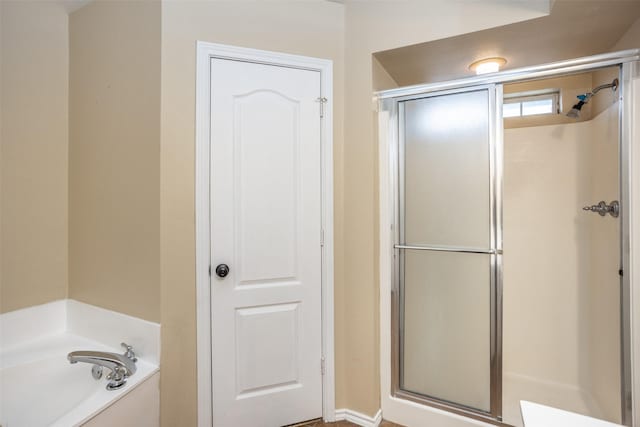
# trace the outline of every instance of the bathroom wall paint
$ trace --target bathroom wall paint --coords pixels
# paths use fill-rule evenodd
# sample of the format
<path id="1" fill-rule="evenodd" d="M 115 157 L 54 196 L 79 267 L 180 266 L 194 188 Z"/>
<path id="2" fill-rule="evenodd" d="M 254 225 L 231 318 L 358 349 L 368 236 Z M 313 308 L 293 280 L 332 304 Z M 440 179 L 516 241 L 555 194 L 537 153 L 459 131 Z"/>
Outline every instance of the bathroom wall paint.
<path id="1" fill-rule="evenodd" d="M 346 65 L 344 173 L 344 237 L 346 258 L 344 297 L 349 310 L 345 324 L 336 326 L 345 328 L 348 339 L 341 353 L 349 370 L 349 381 L 347 385 L 348 407 L 370 415 L 375 413 L 380 402 L 380 392 L 388 395 L 389 389 L 380 390 L 380 373 L 389 367 L 380 365 L 380 328 L 388 334 L 388 325 L 380 325 L 378 194 L 378 151 L 375 132 L 377 117 L 370 101 L 373 86 L 372 67 L 372 53 L 380 51 L 447 37 L 542 16 L 548 12 L 548 2 L 516 2 L 508 3 L 496 1 L 469 2 L 431 1 L 427 2 L 411 0 L 402 2 L 346 2 Z M 405 425 L 455 425 L 452 417 L 438 415 L 436 411 L 425 415 L 426 411 L 393 404 L 386 407 L 383 399 L 383 411 L 386 417 Z"/>
<path id="2" fill-rule="evenodd" d="M 70 15 L 70 80 L 69 206 L 69 296 L 80 301 L 156 322 L 160 321 L 160 31 L 160 3 L 155 1 L 136 1 L 120 2 L 96 0 Z"/>
<path id="3" fill-rule="evenodd" d="M 377 345 L 378 328 L 377 317 L 377 284 L 371 279 L 378 273 L 370 271 L 376 263 L 373 255 L 376 251 L 377 238 L 371 236 L 375 207 L 372 202 L 375 198 L 374 183 L 370 180 L 374 173 L 373 154 L 375 150 L 373 139 L 363 140 L 351 149 L 354 161 L 350 172 L 358 179 L 350 184 L 351 191 L 358 191 L 361 182 L 365 193 L 360 199 L 351 202 L 356 207 L 359 201 L 369 202 L 351 216 L 352 223 L 357 225 L 359 213 L 364 213 L 364 227 L 357 227 L 349 231 L 349 238 L 354 240 L 353 245 L 374 242 L 372 252 L 366 247 L 363 255 L 353 254 L 355 263 L 350 274 L 355 280 L 353 289 L 349 290 L 349 301 L 345 296 L 346 283 L 340 281 L 344 274 L 344 245 L 339 242 L 343 234 L 342 215 L 343 185 L 343 170 L 340 137 L 342 125 L 340 121 L 336 125 L 336 284 L 336 339 L 338 348 L 337 367 L 338 374 L 337 394 L 339 406 L 362 408 L 373 414 L 379 405 L 378 389 L 370 387 L 378 382 Z M 407 2 L 400 7 L 392 2 L 375 5 L 376 12 L 370 17 L 365 38 L 375 40 L 366 46 L 358 46 L 356 42 L 351 43 L 351 47 L 359 51 L 356 68 L 351 79 L 365 79 L 353 93 L 359 96 L 352 105 L 369 112 L 372 86 L 370 55 L 365 52 L 422 41 L 426 38 L 436 38 L 541 15 L 540 2 L 507 6 L 491 0 L 477 5 L 453 5 L 444 3 L 434 6 L 414 1 Z M 167 213 L 163 229 L 167 231 L 162 246 L 167 252 L 167 283 L 173 286 L 166 295 L 169 299 L 177 295 L 176 306 L 168 299 L 162 310 L 163 320 L 166 312 L 177 338 L 172 343 L 185 345 L 175 358 L 165 360 L 166 369 L 173 372 L 173 381 L 185 380 L 187 386 L 174 394 L 181 395 L 174 407 L 166 409 L 168 414 L 184 405 L 185 412 L 177 412 L 177 417 L 195 415 L 193 394 L 195 390 L 194 366 L 195 328 L 193 321 L 194 300 L 188 296 L 193 286 L 192 275 L 192 234 L 181 232 L 192 227 L 192 180 L 186 177 L 193 166 L 181 164 L 192 150 L 191 137 L 188 144 L 176 147 L 172 154 L 178 154 L 178 160 L 168 159 L 166 177 L 169 181 L 175 175 L 184 179 L 177 182 L 167 182 L 168 189 L 176 192 L 163 205 L 163 213 Z M 285 2 L 279 5 L 232 5 L 208 4 L 198 5 L 197 10 L 207 9 L 217 14 L 221 7 L 229 12 L 214 22 L 222 29 L 211 30 L 207 14 L 199 23 L 202 39 L 207 40 L 206 35 L 210 30 L 219 34 L 209 40 L 269 49 L 281 49 L 290 52 L 330 57 L 324 51 L 337 49 L 321 32 L 342 24 L 342 18 L 332 15 L 324 22 L 319 22 L 315 9 L 307 5 L 292 16 L 290 5 Z M 340 53 L 335 60 L 336 92 L 334 99 L 337 121 L 342 120 L 340 93 L 345 83 L 338 80 L 343 73 L 341 61 L 344 55 Z M 247 17 L 268 18 L 259 28 L 265 30 L 240 34 L 236 31 L 239 26 L 245 26 Z M 117 281 L 102 284 L 102 289 L 112 289 L 111 293 L 102 296 L 105 306 L 111 306 L 118 289 Z M 316 35 L 309 34 L 310 25 L 292 25 L 297 13 L 317 23 Z M 358 134 L 368 134 L 373 123 L 371 115 L 353 126 Z M 396 27 L 392 37 L 380 35 L 378 24 L 390 22 Z M 321 47 L 310 49 L 307 38 L 299 39 L 301 34 L 323 40 L 315 42 Z M 284 27 L 291 26 L 290 31 L 274 32 L 272 26 L 280 23 L 287 17 Z M 142 303 L 143 310 L 154 311 L 154 301 Z M 183 111 L 165 105 L 169 112 L 180 116 Z M 347 388 L 346 372 L 356 371 Z M 80 282 L 78 292 L 87 292 L 87 298 L 94 298 Z M 120 271 L 116 265 L 107 272 L 117 271 L 127 276 L 128 268 Z M 359 11 L 355 11 L 350 15 L 357 27 Z M 433 21 L 430 29 L 424 28 L 425 16 Z M 357 153 L 362 148 L 365 155 L 361 163 L 357 158 Z M 487 6 L 493 13 L 479 20 L 476 15 L 484 16 Z M 335 34 L 338 45 L 344 41 L 343 34 Z M 182 206 L 170 206 L 175 201 L 187 201 Z M 197 5 L 186 3 L 178 6 L 188 9 Z M 193 88 L 187 84 L 179 87 L 190 92 Z M 184 369 L 187 375 L 180 379 L 176 376 Z M 186 114 L 180 120 L 189 121 L 192 115 Z M 123 245 L 112 245 L 117 251 L 123 249 Z M 173 137 L 173 125 L 169 124 L 169 134 Z M 442 19 L 440 10 L 444 10 L 446 19 Z M 357 319 L 352 327 L 348 326 L 352 319 Z M 180 141 L 185 133 L 177 132 Z M 119 103 L 116 108 L 128 108 Z M 105 261 L 112 262 L 111 255 Z M 188 68 L 192 66 L 190 62 L 185 64 Z M 431 13 L 438 8 L 438 14 Z M 247 16 L 247 8 L 252 10 Z M 181 276 L 180 271 L 188 272 Z M 171 247 L 176 242 L 177 248 Z M 123 219 L 116 217 L 117 222 Z M 108 243 L 113 241 L 107 237 Z"/>
<path id="4" fill-rule="evenodd" d="M 337 407 L 346 407 L 368 415 L 375 414 L 380 406 L 379 387 L 377 233 L 376 146 L 373 133 L 374 115 L 372 108 L 372 52 L 540 16 L 548 11 L 547 2 L 506 3 L 498 1 L 468 2 L 348 2 L 344 4 L 309 0 L 300 2 L 162 2 L 162 86 L 161 215 L 162 314 L 164 348 L 172 349 L 163 353 L 162 420 L 165 425 L 194 424 L 196 407 L 195 348 L 194 207 L 194 131 L 195 41 L 199 40 L 334 59 L 334 169 L 336 269 L 335 280 Z M 345 105 L 349 122 L 344 122 L 343 89 L 351 98 Z M 350 138 L 343 145 L 342 125 Z M 349 64 L 346 76 L 343 59 Z"/>
<path id="5" fill-rule="evenodd" d="M 171 274 L 168 278 L 173 281 L 170 285 L 172 290 L 175 294 L 179 294 L 182 287 L 187 288 L 190 293 L 193 285 L 190 267 L 184 267 L 187 265 L 191 266 L 190 262 L 190 252 L 193 246 L 188 246 L 188 242 L 181 239 L 190 239 L 190 234 L 181 235 L 181 230 L 188 229 L 190 225 L 189 213 L 188 211 L 192 205 L 192 196 L 186 195 L 184 199 L 188 199 L 184 205 L 179 207 L 173 207 L 169 205 L 172 200 L 182 200 L 178 192 L 183 191 L 192 192 L 191 183 L 185 176 L 189 171 L 189 167 L 182 163 L 185 159 L 175 161 L 168 160 L 168 164 L 173 170 L 168 172 L 166 178 L 170 178 L 176 174 L 183 178 L 175 184 L 170 183 L 168 184 L 174 192 L 175 199 L 169 198 L 169 201 L 163 205 L 163 211 L 168 213 L 166 220 L 164 224 L 169 231 L 166 239 L 162 240 L 164 245 L 173 245 L 172 239 L 177 237 L 180 247 L 173 250 L 169 248 L 169 255 L 177 255 L 186 259 L 173 259 L 168 267 Z M 452 33 L 460 33 L 466 31 L 463 27 L 473 20 L 467 16 L 462 22 L 453 26 L 453 21 L 458 21 L 454 13 L 447 14 L 442 24 L 438 22 L 441 17 L 434 14 L 426 21 L 432 20 L 431 24 L 436 24 L 439 26 L 434 29 L 419 29 L 413 28 L 411 29 L 401 28 L 403 23 L 403 14 L 407 15 L 407 22 L 411 21 L 418 25 L 417 19 L 413 19 L 413 15 L 420 13 L 421 24 L 423 25 L 425 21 L 424 11 L 418 12 L 414 10 L 415 14 L 406 11 L 399 13 L 393 10 L 395 6 L 388 3 L 385 7 L 392 12 L 388 14 L 388 17 L 380 16 L 376 18 L 378 23 L 384 22 L 387 18 L 389 23 L 396 26 L 396 30 L 393 35 L 385 34 L 388 40 L 382 41 L 379 38 L 383 35 L 376 35 L 372 37 L 377 40 L 370 44 L 374 47 L 358 46 L 351 42 L 350 46 L 357 51 L 361 50 L 382 49 L 374 46 L 392 45 L 397 46 L 409 43 L 414 43 L 423 39 L 423 37 L 429 37 L 433 38 L 444 37 Z M 370 302 L 369 295 L 375 296 L 377 291 L 377 285 L 370 283 L 369 279 L 359 281 L 358 285 L 348 294 L 352 297 L 350 301 L 354 304 L 359 312 L 362 312 L 362 307 L 367 315 L 367 322 L 363 323 L 366 331 L 373 327 L 376 331 L 375 334 L 377 337 L 377 325 L 371 326 L 371 319 L 377 319 L 377 308 Z M 347 333 L 346 328 L 340 326 L 347 324 L 351 317 L 358 314 L 347 313 L 346 306 L 346 299 L 344 295 L 346 285 L 339 286 L 339 278 L 343 276 L 344 265 L 343 262 L 340 266 L 336 265 L 336 299 L 337 345 L 345 349 L 346 345 L 339 343 L 344 343 L 347 338 Z M 361 168 L 360 172 L 352 171 L 353 174 L 370 174 L 372 169 L 371 162 L 371 152 L 375 150 L 372 139 L 360 139 L 360 142 L 350 150 L 354 162 L 349 165 L 350 168 Z M 189 299 L 190 295 L 186 295 L 183 300 L 181 295 L 178 304 L 179 306 L 174 309 L 170 308 L 163 308 L 163 315 L 165 311 L 174 317 L 173 323 L 178 327 L 174 329 L 174 333 L 181 334 L 176 330 L 183 326 L 188 326 L 192 319 L 188 316 L 192 316 L 195 304 Z M 356 365 L 356 369 L 361 369 L 357 366 L 360 359 L 367 361 L 376 356 L 373 355 L 377 352 L 377 348 L 371 349 L 376 346 L 368 345 L 355 353 L 354 357 L 349 356 L 345 356 L 343 350 L 339 350 L 340 353 L 337 361 L 338 365 L 338 378 L 346 378 L 347 369 L 346 362 L 342 364 L 341 360 L 351 359 L 350 364 Z M 512 6 L 511 9 L 522 8 L 517 13 L 513 9 L 510 17 L 503 13 L 498 16 L 488 16 L 473 24 L 482 25 L 491 25 L 487 22 L 490 20 L 496 24 L 499 22 L 506 22 L 510 19 L 517 20 L 532 16 L 535 12 L 520 5 Z M 365 89 L 362 84 L 358 84 L 358 88 L 353 89 L 359 96 L 353 100 L 353 104 L 357 104 L 367 112 L 370 107 L 370 88 Z M 263 35 L 259 34 L 236 35 L 247 42 L 249 46 L 266 48 L 272 42 L 262 42 Z M 195 328 L 192 323 L 191 326 L 185 335 L 184 340 L 177 338 L 174 342 L 186 344 L 189 352 L 193 352 L 195 347 Z M 374 405 L 376 401 L 375 397 L 371 398 L 372 393 L 377 394 L 354 382 L 354 386 L 350 386 L 350 392 L 356 394 L 360 390 L 365 399 Z M 360 123 L 356 123 L 350 124 L 358 135 L 365 134 L 372 131 L 368 130 L 367 123 L 372 118 L 362 116 Z M 336 212 L 341 212 L 342 194 L 342 189 L 337 182 L 336 187 Z M 182 151 L 185 147 L 175 147 L 176 152 L 181 156 L 188 156 L 189 151 L 192 150 L 192 139 L 188 139 L 186 150 Z M 338 176 L 342 176 L 342 157 L 336 153 L 336 175 L 336 181 L 338 181 Z M 338 389 L 338 399 L 343 399 L 347 396 L 346 392 L 347 385 L 339 380 Z M 194 393 L 195 385 L 193 376 L 186 378 L 189 383 L 186 387 L 187 392 Z M 373 215 L 370 211 L 371 209 L 375 210 L 375 206 L 365 205 L 362 210 L 365 211 L 365 220 L 369 221 L 370 216 Z M 350 238 L 356 239 L 353 245 L 358 244 L 358 236 L 362 234 L 362 231 L 352 229 L 349 233 Z M 239 14 L 230 20 L 237 25 L 241 25 L 245 24 L 244 17 Z M 352 79 L 363 78 L 368 80 L 368 72 L 362 73 L 361 70 L 352 74 Z M 338 246 L 336 249 L 336 261 L 340 263 L 343 259 L 342 251 L 345 249 Z M 369 270 L 365 265 L 357 265 L 349 267 L 357 269 L 352 275 L 357 276 L 358 271 Z M 366 156 L 360 164 L 357 159 L 357 153 L 362 147 Z M 182 361 L 181 357 L 188 361 L 193 357 L 184 353 L 175 360 L 178 364 Z M 365 184 L 363 188 L 368 192 L 373 184 L 367 179 L 361 179 Z M 342 235 L 342 225 L 336 223 L 336 240 Z M 364 290 L 366 301 L 360 302 L 357 296 L 359 292 Z M 382 33 L 379 28 L 375 29 L 368 26 L 367 31 L 371 33 L 377 32 Z M 288 13 L 287 7 L 280 8 L 272 5 L 271 7 L 277 7 L 283 15 Z M 357 326 L 349 330 L 349 335 L 356 333 L 361 326 Z M 187 275 L 180 276 L 178 271 L 182 268 L 189 271 Z M 362 196 L 362 200 L 367 201 L 374 197 L 367 194 Z M 350 186 L 352 192 L 357 191 L 358 187 L 354 182 Z M 176 137 L 181 139 L 185 134 L 182 132 L 176 132 Z M 362 61 L 367 62 L 371 59 L 363 59 L 361 54 L 356 62 Z M 490 9 L 498 8 L 494 3 L 489 2 Z M 188 84 L 184 86 L 185 90 L 194 90 Z M 357 213 L 352 216 L 352 221 L 357 221 Z M 178 224 L 170 224 L 174 219 L 178 219 Z M 372 343 L 369 336 L 364 343 Z M 176 376 L 179 369 L 178 365 L 174 369 Z M 170 231 L 175 225 L 179 230 Z M 469 26 L 469 31 L 475 29 L 475 26 Z M 229 36 L 229 43 L 233 42 L 233 37 Z M 364 264 L 374 262 L 365 259 Z M 343 84 L 337 85 L 338 89 L 343 88 Z M 46 275 L 51 276 L 51 270 L 48 270 Z M 184 118 L 185 123 L 191 117 L 189 112 L 189 118 Z M 406 6 L 416 8 L 415 4 Z M 193 406 L 188 406 L 187 410 L 193 409 Z M 287 42 L 281 41 L 283 47 Z M 335 219 L 339 222 L 338 213 Z M 177 110 L 172 113 L 180 114 Z M 487 7 L 485 3 L 480 7 Z M 202 7 L 216 7 L 210 5 Z M 454 10 L 458 6 L 451 6 Z M 357 204 L 357 200 L 350 204 Z M 364 233 L 371 233 L 365 229 Z M 436 9 L 441 6 L 432 6 Z M 173 377 L 176 382 L 178 377 Z M 170 292 L 167 296 L 173 296 Z M 290 41 L 289 43 L 295 43 L 295 41 Z M 474 13 L 478 13 L 476 8 Z M 268 26 L 268 21 L 264 26 Z M 377 237 L 372 240 L 377 241 Z M 357 347 L 357 343 L 352 346 Z M 227 14 L 226 18 L 230 18 Z M 183 323 L 183 319 L 187 319 Z M 444 28 L 447 26 L 451 28 Z"/>
<path id="6" fill-rule="evenodd" d="M 162 343 L 161 416 L 163 426 L 196 425 L 196 359 L 194 225 L 194 174 L 195 58 L 197 40 L 331 59 L 334 63 L 334 84 L 332 101 L 334 110 L 334 147 L 335 279 L 336 347 L 344 348 L 347 309 L 343 295 L 345 283 L 342 277 L 344 272 L 342 193 L 343 147 L 344 27 L 343 4 L 325 1 L 231 2 L 166 1 L 162 3 L 162 86 L 161 179 Z M 349 371 L 338 355 L 336 362 L 337 378 L 337 407 L 351 407 L 345 394 L 345 379 Z"/>
<path id="7" fill-rule="evenodd" d="M 380 91 L 394 88 L 398 87 L 397 82 L 392 78 L 384 67 L 380 63 L 374 56 L 372 59 L 372 83 L 374 91 Z"/>
<path id="8" fill-rule="evenodd" d="M 68 17 L 62 5 L 56 2 L 1 1 L 0 6 L 1 61 L 0 106 L 2 114 L 0 153 L 0 252 L 0 313 L 65 298 L 67 294 L 68 272 L 67 206 L 68 134 L 68 34 L 67 29 Z"/>
<path id="9" fill-rule="evenodd" d="M 611 49 L 611 51 L 617 51 L 629 49 L 633 49 L 640 48 L 640 18 L 634 22 L 634 23 L 627 31 L 618 41 Z"/>

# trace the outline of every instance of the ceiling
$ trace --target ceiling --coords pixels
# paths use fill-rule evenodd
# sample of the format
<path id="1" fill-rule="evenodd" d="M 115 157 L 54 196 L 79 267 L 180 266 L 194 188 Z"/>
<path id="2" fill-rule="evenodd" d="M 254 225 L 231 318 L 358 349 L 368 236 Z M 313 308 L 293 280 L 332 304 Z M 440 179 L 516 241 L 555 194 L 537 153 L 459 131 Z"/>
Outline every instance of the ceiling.
<path id="1" fill-rule="evenodd" d="M 556 0 L 549 16 L 449 38 L 376 53 L 375 57 L 400 86 L 449 80 L 474 75 L 467 67 L 474 61 L 488 57 L 499 56 L 507 59 L 506 69 L 517 68 L 592 55 L 609 51 L 626 31 L 640 16 L 640 0 Z"/>

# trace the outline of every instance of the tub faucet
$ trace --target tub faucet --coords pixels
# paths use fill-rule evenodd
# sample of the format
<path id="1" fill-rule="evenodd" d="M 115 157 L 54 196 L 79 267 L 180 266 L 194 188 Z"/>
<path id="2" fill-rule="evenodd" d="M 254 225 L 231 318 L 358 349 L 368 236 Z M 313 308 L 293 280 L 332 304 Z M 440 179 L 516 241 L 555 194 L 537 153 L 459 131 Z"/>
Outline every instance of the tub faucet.
<path id="1" fill-rule="evenodd" d="M 110 382 L 106 386 L 107 390 L 115 390 L 121 388 L 126 382 L 127 378 L 136 373 L 136 367 L 135 363 L 137 359 L 132 347 L 122 342 L 122 345 L 126 350 L 123 355 L 115 353 L 95 351 L 74 351 L 69 353 L 67 358 L 72 365 L 79 362 L 94 364 L 92 371 L 95 379 L 100 379 L 102 372 L 102 368 L 107 368 L 111 371 L 107 378 Z"/>

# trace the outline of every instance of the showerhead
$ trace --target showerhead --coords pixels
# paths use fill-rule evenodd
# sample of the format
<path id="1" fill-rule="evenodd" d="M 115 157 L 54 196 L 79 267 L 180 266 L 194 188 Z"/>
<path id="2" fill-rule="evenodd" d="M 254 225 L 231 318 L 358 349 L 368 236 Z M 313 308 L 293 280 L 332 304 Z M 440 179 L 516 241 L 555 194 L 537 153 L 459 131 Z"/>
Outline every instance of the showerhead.
<path id="1" fill-rule="evenodd" d="M 579 118 L 580 116 L 580 112 L 582 107 L 586 102 L 581 100 L 576 104 L 571 108 L 571 109 L 566 115 L 567 117 L 574 118 Z"/>
<path id="2" fill-rule="evenodd" d="M 585 94 L 578 95 L 579 102 L 573 106 L 566 116 L 572 118 L 576 118 L 576 119 L 580 117 L 580 112 L 583 106 L 588 103 L 591 97 L 601 90 L 606 88 L 610 88 L 614 91 L 617 89 L 619 82 L 617 78 L 609 84 L 604 84 L 599 86 L 595 88 L 590 92 Z"/>

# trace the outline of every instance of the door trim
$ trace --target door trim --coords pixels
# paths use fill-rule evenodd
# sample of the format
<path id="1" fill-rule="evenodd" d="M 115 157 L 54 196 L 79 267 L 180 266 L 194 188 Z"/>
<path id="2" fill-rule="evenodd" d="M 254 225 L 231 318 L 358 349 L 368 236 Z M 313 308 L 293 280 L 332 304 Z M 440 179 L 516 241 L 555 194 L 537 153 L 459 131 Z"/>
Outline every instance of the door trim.
<path id="1" fill-rule="evenodd" d="M 196 45 L 196 68 L 195 199 L 196 283 L 197 363 L 197 427 L 211 427 L 213 422 L 213 393 L 211 336 L 210 249 L 210 146 L 210 64 L 212 58 L 222 58 L 278 66 L 318 71 L 321 76 L 321 98 L 326 98 L 321 125 L 321 181 L 323 245 L 322 252 L 322 355 L 324 367 L 322 399 L 323 405 L 323 418 L 327 421 L 335 421 L 335 372 L 334 349 L 334 255 L 333 210 L 333 62 L 329 60 L 198 41 Z"/>

